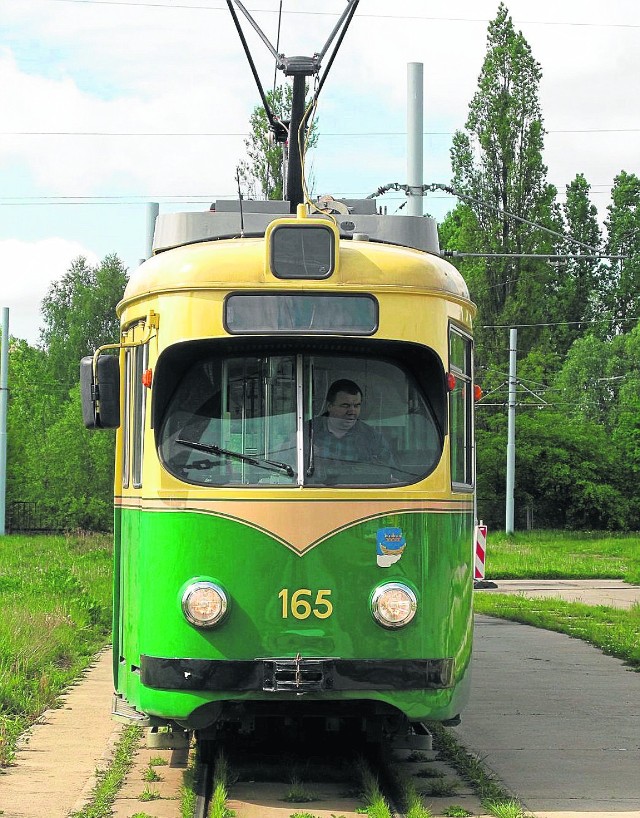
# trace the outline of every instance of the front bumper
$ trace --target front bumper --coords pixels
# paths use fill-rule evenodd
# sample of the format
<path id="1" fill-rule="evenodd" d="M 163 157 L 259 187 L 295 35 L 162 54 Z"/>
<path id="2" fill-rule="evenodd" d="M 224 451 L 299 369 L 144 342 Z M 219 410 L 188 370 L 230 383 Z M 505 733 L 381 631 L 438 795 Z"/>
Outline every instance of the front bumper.
<path id="1" fill-rule="evenodd" d="M 453 658 L 392 660 L 368 659 L 307 658 L 302 657 L 234 661 L 157 657 L 142 655 L 140 669 L 142 685 L 159 690 L 194 691 L 272 692 L 310 693 L 352 691 L 400 691 L 449 689 L 454 685 L 454 662 Z"/>

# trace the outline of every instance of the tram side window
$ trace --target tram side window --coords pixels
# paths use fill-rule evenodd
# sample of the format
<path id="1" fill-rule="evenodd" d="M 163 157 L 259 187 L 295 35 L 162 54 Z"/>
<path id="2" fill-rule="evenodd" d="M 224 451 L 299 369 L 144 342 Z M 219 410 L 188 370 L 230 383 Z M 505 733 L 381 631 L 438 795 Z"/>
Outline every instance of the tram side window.
<path id="1" fill-rule="evenodd" d="M 139 488 L 142 484 L 142 474 L 146 403 L 146 390 L 142 384 L 142 376 L 148 364 L 148 344 L 130 350 L 133 356 L 132 372 L 133 376 L 132 383 L 132 401 L 133 417 L 132 440 L 132 461 L 133 483 L 134 487 Z"/>
<path id="2" fill-rule="evenodd" d="M 473 409 L 472 396 L 472 343 L 470 338 L 452 327 L 450 331 L 450 371 L 455 377 L 456 381 L 454 389 L 450 394 L 450 434 L 451 456 L 451 478 L 454 485 L 469 487 L 473 485 L 473 436 L 472 413 Z"/>
<path id="3" fill-rule="evenodd" d="M 131 416 L 131 368 L 132 364 L 131 355 L 131 350 L 127 348 L 124 358 L 124 404 L 122 424 L 122 488 L 128 488 L 130 479 L 130 438 Z"/>

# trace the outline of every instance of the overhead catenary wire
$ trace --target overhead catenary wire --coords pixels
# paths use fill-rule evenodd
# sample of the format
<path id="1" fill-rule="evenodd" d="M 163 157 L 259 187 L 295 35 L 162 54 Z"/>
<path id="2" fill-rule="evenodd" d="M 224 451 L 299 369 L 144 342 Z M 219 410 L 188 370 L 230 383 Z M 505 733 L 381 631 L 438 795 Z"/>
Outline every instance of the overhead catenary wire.
<path id="1" fill-rule="evenodd" d="M 224 11 L 224 6 L 199 5 L 184 3 L 164 3 L 130 0 L 44 0 L 51 3 L 70 3 L 92 5 L 162 8 L 172 10 L 184 9 L 206 11 Z M 515 19 L 514 23 L 518 25 L 538 25 L 564 27 L 604 28 L 636 29 L 640 28 L 640 24 L 624 23 L 568 21 L 520 20 Z M 484 24 L 490 22 L 489 18 L 439 17 L 424 15 L 399 15 L 368 13 L 364 12 L 360 16 L 364 18 L 399 20 L 423 20 L 429 22 L 446 22 L 479 23 Z M 330 11 L 291 9 L 284 13 L 290 15 L 329 16 L 336 16 Z M 259 9 L 260 14 L 276 14 L 275 9 Z"/>
<path id="2" fill-rule="evenodd" d="M 579 240 L 535 222 L 524 218 L 496 206 L 473 197 L 448 185 L 436 183 L 422 185 L 421 192 L 419 187 L 393 182 L 380 187 L 366 198 L 374 198 L 383 195 L 390 190 L 403 191 L 408 197 L 412 195 L 424 195 L 428 192 L 443 191 L 455 197 L 475 204 L 483 208 L 488 209 L 562 239 L 588 250 L 597 255 L 598 249 Z"/>

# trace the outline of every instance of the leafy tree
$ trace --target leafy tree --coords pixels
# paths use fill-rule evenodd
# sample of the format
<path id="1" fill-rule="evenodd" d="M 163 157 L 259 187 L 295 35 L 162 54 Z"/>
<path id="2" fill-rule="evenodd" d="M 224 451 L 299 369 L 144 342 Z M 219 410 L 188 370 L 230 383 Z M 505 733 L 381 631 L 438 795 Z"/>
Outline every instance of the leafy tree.
<path id="1" fill-rule="evenodd" d="M 612 332 L 623 332 L 629 329 L 629 320 L 637 318 L 640 314 L 640 179 L 635 175 L 623 171 L 615 178 L 611 196 L 612 202 L 608 209 L 608 217 L 605 223 L 608 232 L 607 245 L 607 253 L 613 255 L 627 255 L 627 259 L 612 263 L 607 290 L 604 297 L 605 304 L 612 319 Z"/>
<path id="2" fill-rule="evenodd" d="M 637 529 L 640 525 L 640 497 L 637 491 L 638 478 L 640 477 L 640 325 L 636 325 L 634 329 L 623 337 L 624 373 L 620 382 L 613 436 L 613 442 L 619 455 L 618 459 L 621 481 L 626 488 L 633 515 L 629 523 L 630 528 Z"/>
<path id="3" fill-rule="evenodd" d="M 567 323 L 555 329 L 553 336 L 555 348 L 565 354 L 576 338 L 592 330 L 591 321 L 600 313 L 602 302 L 601 287 L 604 267 L 600 261 L 589 259 L 571 259 L 561 262 L 559 269 L 561 274 L 558 283 L 557 297 L 559 306 L 558 314 L 562 321 Z M 563 206 L 563 213 L 567 235 L 598 252 L 601 248 L 602 238 L 596 208 L 589 198 L 590 187 L 583 174 L 578 174 L 566 188 L 566 200 Z M 588 250 L 567 239 L 558 246 L 559 253 L 569 255 L 590 254 Z"/>
<path id="4" fill-rule="evenodd" d="M 284 145 L 274 141 L 264 107 L 260 105 L 255 107 L 250 119 L 250 136 L 245 141 L 248 159 L 240 162 L 238 169 L 240 178 L 248 185 L 250 198 L 262 197 L 266 199 L 279 200 L 284 199 Z M 291 114 L 293 90 L 291 85 L 287 84 L 265 93 L 270 109 L 278 120 L 288 125 Z M 307 148 L 314 147 L 317 142 L 317 125 L 314 120 L 309 130 Z"/>
<path id="5" fill-rule="evenodd" d="M 466 244 L 456 249 L 491 254 L 534 254 L 554 251 L 554 244 L 549 234 L 530 223 L 559 230 L 559 215 L 554 208 L 555 188 L 546 182 L 547 169 L 542 160 L 544 132 L 538 96 L 541 70 L 521 32 L 516 32 L 507 8 L 501 2 L 496 19 L 489 24 L 487 52 L 479 78 L 478 89 L 470 104 L 465 130 L 456 132 L 451 152 L 454 188 L 465 195 L 454 213 L 457 237 Z M 554 268 L 543 260 L 492 257 L 462 268 L 478 307 L 481 324 L 532 324 L 549 319 L 548 292 L 555 287 Z M 499 342 L 494 333 L 480 333 L 478 338 L 481 356 L 495 351 Z M 538 332 L 528 328 L 519 340 L 524 351 L 531 348 Z"/>
<path id="6" fill-rule="evenodd" d="M 53 283 L 42 303 L 43 327 L 41 331 L 41 340 L 47 355 L 51 376 L 67 390 L 77 383 L 79 363 L 82 357 L 91 353 L 107 340 L 117 341 L 119 337 L 119 325 L 115 310 L 117 303 L 121 300 L 127 280 L 126 269 L 116 255 L 109 255 L 97 266 L 92 268 L 82 256 L 74 260 L 66 274 L 58 281 Z"/>
<path id="7" fill-rule="evenodd" d="M 620 386 L 623 380 L 626 369 L 624 343 L 621 337 L 609 341 L 600 339 L 596 334 L 591 334 L 579 339 L 573 344 L 557 377 L 555 384 L 569 415 L 598 423 L 611 431 Z"/>
<path id="8" fill-rule="evenodd" d="M 617 453 L 611 445 L 610 435 L 600 424 L 586 419 L 579 423 L 568 423 L 564 412 L 552 407 L 532 408 L 518 412 L 517 433 L 515 501 L 516 525 L 524 526 L 527 507 L 532 510 L 534 527 L 615 529 L 626 528 L 638 517 L 621 477 Z M 504 415 L 494 415 L 478 433 L 478 513 L 492 528 L 504 526 L 505 495 L 506 421 Z"/>
<path id="9" fill-rule="evenodd" d="M 51 390 L 47 372 L 45 353 L 40 349 L 32 347 L 25 341 L 11 338 L 9 348 L 9 397 L 7 419 L 7 507 L 10 512 L 13 503 L 17 501 L 36 501 L 40 492 L 40 479 L 42 471 L 42 461 L 38 459 L 44 445 L 47 429 L 65 395 Z"/>
<path id="10" fill-rule="evenodd" d="M 84 258 L 76 259 L 61 280 L 52 284 L 42 306 L 45 323 L 41 331 L 42 347 L 33 349 L 25 341 L 13 342 L 10 351 L 10 399 L 8 417 L 8 507 L 17 502 L 37 503 L 41 524 L 51 528 L 80 528 L 107 529 L 112 525 L 112 493 L 114 446 L 114 433 L 92 435 L 82 427 L 78 381 L 79 361 L 107 339 L 118 340 L 120 330 L 114 308 L 122 297 L 126 281 L 126 271 L 117 257 L 111 254 L 97 267 L 90 267 Z"/>
<path id="11" fill-rule="evenodd" d="M 107 430 L 97 433 L 85 429 L 81 424 L 80 386 L 74 386 L 57 419 L 47 431 L 45 442 L 39 455 L 41 462 L 47 465 L 40 482 L 40 491 L 44 490 L 52 527 L 64 529 L 110 530 L 113 522 L 113 483 L 115 432 Z"/>

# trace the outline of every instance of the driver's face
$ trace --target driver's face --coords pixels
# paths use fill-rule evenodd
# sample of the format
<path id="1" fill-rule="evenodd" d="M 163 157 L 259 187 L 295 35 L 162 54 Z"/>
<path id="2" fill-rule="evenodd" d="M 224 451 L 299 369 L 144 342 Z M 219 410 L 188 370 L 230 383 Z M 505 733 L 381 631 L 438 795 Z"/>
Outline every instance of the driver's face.
<path id="1" fill-rule="evenodd" d="M 362 402 L 362 398 L 361 394 L 352 395 L 343 391 L 339 391 L 336 395 L 334 402 L 328 404 L 328 412 L 330 417 L 337 418 L 350 421 L 354 423 L 358 418 L 360 414 Z"/>

